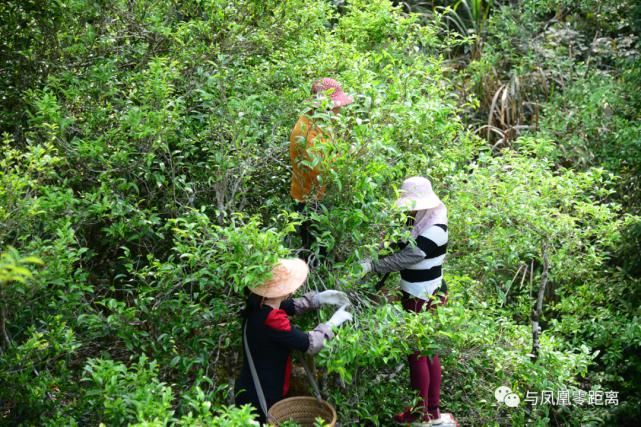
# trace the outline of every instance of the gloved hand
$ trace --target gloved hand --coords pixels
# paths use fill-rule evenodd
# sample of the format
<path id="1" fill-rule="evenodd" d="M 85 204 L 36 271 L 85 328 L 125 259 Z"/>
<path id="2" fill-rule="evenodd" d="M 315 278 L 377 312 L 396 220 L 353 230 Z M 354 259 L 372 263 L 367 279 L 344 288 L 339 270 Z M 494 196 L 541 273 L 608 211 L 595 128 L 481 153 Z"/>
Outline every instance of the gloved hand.
<path id="1" fill-rule="evenodd" d="M 328 304 L 339 306 L 343 306 L 350 305 L 351 303 L 347 295 L 343 292 L 335 290 L 325 290 L 327 291 L 319 292 L 313 296 L 315 306 L 323 305 Z"/>
<path id="2" fill-rule="evenodd" d="M 338 309 L 326 323 L 332 328 L 337 327 L 343 324 L 344 322 L 353 320 L 352 314 L 346 311 L 346 305 L 343 305 Z"/>
<path id="3" fill-rule="evenodd" d="M 370 258 L 367 258 L 359 262 L 359 266 L 361 267 L 362 271 L 362 276 L 366 275 L 372 271 L 372 263 Z"/>

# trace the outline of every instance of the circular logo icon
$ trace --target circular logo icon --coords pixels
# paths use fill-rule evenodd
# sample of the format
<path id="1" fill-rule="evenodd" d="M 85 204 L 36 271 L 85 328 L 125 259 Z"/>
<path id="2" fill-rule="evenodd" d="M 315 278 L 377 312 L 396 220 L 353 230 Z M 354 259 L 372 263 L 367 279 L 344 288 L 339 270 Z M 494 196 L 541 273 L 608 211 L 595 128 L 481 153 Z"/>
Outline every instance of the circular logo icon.
<path id="1" fill-rule="evenodd" d="M 505 397 L 509 394 L 513 392 L 512 391 L 509 387 L 505 386 L 499 386 L 495 391 L 495 396 L 496 400 L 502 403 L 505 401 Z"/>
<path id="2" fill-rule="evenodd" d="M 517 407 L 520 403 L 520 397 L 514 393 L 510 393 L 505 396 L 505 397 L 504 401 L 507 406 L 512 408 Z"/>

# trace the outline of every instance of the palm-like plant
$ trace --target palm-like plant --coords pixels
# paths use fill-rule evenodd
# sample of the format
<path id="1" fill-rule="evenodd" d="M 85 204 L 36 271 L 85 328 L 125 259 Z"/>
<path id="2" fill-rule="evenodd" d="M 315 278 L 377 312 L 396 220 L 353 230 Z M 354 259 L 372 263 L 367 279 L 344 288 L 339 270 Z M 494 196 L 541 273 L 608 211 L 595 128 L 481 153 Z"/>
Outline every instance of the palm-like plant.
<path id="1" fill-rule="evenodd" d="M 480 56 L 480 52 L 482 47 L 483 37 L 490 10 L 493 4 L 493 0 L 458 0 L 451 6 L 443 7 L 441 6 L 436 8 L 444 13 L 444 22 L 448 25 L 448 29 L 453 29 L 465 37 L 474 37 L 474 42 L 471 48 L 471 55 L 472 59 L 476 59 Z"/>

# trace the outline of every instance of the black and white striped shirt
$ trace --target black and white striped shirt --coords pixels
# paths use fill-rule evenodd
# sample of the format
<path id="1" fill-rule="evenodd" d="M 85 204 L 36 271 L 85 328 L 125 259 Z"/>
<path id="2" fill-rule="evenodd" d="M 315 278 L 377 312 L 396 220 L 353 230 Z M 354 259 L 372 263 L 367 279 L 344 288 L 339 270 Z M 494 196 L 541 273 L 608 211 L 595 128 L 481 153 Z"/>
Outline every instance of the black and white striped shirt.
<path id="1" fill-rule="evenodd" d="M 407 244 L 398 252 L 372 263 L 372 271 L 379 273 L 384 273 L 396 271 L 400 271 L 401 277 L 401 288 L 410 295 L 423 299 L 428 299 L 441 285 L 443 281 L 442 267 L 446 254 L 448 239 L 448 226 L 443 224 L 434 224 L 428 228 L 416 238 L 416 246 Z"/>

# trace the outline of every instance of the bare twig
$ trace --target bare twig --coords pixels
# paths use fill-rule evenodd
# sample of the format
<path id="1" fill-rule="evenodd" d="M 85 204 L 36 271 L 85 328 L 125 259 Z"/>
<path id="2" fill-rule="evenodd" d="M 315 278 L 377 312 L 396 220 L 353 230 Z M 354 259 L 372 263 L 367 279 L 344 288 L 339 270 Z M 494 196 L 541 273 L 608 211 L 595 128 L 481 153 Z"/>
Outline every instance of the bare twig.
<path id="1" fill-rule="evenodd" d="M 6 329 L 6 312 L 4 304 L 0 307 L 0 330 L 1 330 L 4 343 L 4 346 L 0 346 L 0 351 L 4 347 L 9 347 L 11 340 Z"/>
<path id="2" fill-rule="evenodd" d="M 543 308 L 543 300 L 548 280 L 549 264 L 547 242 L 543 241 L 542 246 L 543 270 L 537 298 L 536 305 L 532 313 L 532 333 L 533 339 L 532 354 L 535 361 L 538 357 L 540 345 L 539 337 L 541 329 L 539 324 Z"/>

